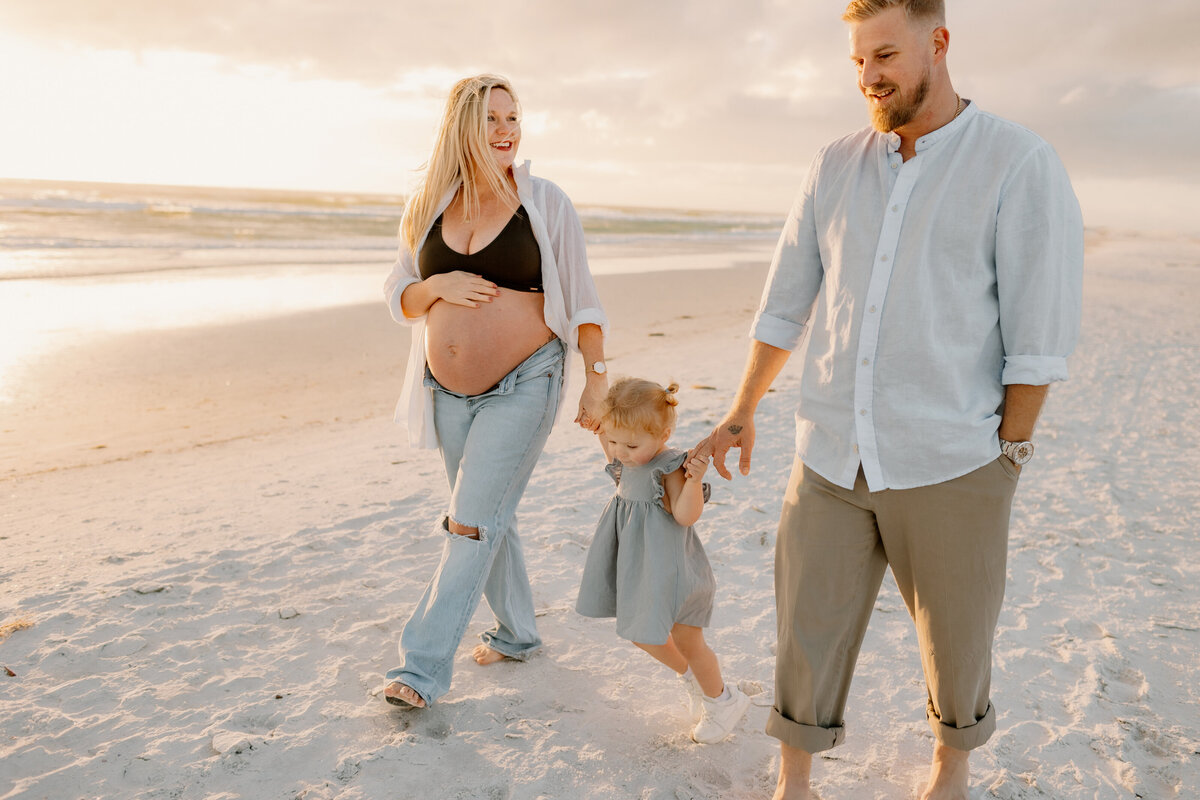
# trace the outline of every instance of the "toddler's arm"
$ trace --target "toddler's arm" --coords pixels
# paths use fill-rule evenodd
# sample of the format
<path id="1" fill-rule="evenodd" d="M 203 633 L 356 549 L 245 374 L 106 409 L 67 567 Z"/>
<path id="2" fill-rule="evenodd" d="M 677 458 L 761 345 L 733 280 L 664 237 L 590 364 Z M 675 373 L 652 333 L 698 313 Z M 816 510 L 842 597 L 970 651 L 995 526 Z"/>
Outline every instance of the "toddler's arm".
<path id="1" fill-rule="evenodd" d="M 664 477 L 664 488 L 670 502 L 671 513 L 678 523 L 686 527 L 694 524 L 702 514 L 704 503 L 702 478 L 707 469 L 709 461 L 708 457 L 692 454 L 680 469 Z"/>
<path id="2" fill-rule="evenodd" d="M 606 459 L 606 463 L 610 463 L 614 460 L 609 450 L 608 440 L 603 426 L 600 429 L 595 432 L 599 443 L 604 453 Z"/>

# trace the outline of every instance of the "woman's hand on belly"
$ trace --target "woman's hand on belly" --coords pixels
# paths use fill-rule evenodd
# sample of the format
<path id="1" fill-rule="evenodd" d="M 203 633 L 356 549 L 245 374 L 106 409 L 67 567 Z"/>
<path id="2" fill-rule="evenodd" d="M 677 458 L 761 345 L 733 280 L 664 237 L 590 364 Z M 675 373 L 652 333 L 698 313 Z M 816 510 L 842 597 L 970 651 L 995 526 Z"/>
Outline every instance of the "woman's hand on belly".
<path id="1" fill-rule="evenodd" d="M 406 317 L 413 318 L 423 316 L 439 301 L 469 308 L 478 308 L 481 303 L 490 303 L 500 291 L 496 284 L 478 275 L 463 271 L 435 274 L 407 287 L 401 295 L 401 308 Z"/>
<path id="2" fill-rule="evenodd" d="M 544 322 L 543 294 L 498 289 L 493 300 L 474 307 L 437 301 L 430 307 L 426 323 L 426 354 L 431 372 L 441 385 L 448 390 L 468 395 L 479 394 L 489 389 L 536 350 L 555 337 Z"/>
<path id="3" fill-rule="evenodd" d="M 460 270 L 431 276 L 426 282 L 435 282 L 434 291 L 438 299 L 452 304 L 477 309 L 481 303 L 491 302 L 499 293 L 498 285 L 478 275 Z"/>

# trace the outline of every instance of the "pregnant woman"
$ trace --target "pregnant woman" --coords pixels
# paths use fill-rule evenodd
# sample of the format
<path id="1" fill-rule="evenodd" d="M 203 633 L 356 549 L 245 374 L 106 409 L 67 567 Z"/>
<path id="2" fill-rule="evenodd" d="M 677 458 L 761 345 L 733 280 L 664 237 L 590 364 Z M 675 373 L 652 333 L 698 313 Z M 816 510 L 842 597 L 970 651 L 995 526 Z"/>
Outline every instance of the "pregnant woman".
<path id="1" fill-rule="evenodd" d="M 554 183 L 530 176 L 528 163 L 514 167 L 521 136 L 519 101 L 507 79 L 485 74 L 459 81 L 452 89 L 423 181 L 408 203 L 402 220 L 400 255 L 384 287 L 392 317 L 413 327 L 412 348 L 396 419 L 406 421 L 412 446 L 440 449 L 451 492 L 449 506 L 435 527 L 444 540 L 440 563 L 400 635 L 400 665 L 387 672 L 386 700 L 392 704 L 423 708 L 449 691 L 454 653 L 483 594 L 497 619 L 473 653 L 477 663 L 527 659 L 540 645 L 515 512 L 561 404 L 567 348 L 581 352 L 586 376 L 575 422 L 594 431 L 607 386 L 602 337 L 607 324 L 587 264 L 582 228 L 569 198 Z"/>

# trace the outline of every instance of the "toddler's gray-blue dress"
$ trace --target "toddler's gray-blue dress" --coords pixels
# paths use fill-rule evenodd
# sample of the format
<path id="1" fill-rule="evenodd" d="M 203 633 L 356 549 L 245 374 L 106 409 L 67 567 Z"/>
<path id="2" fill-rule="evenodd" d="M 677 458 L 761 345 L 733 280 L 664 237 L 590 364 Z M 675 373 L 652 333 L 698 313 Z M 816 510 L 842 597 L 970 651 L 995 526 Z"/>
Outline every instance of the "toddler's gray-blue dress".
<path id="1" fill-rule="evenodd" d="M 665 644 L 675 622 L 703 628 L 710 623 L 716 580 L 694 528 L 681 526 L 663 506 L 663 476 L 680 468 L 688 454 L 684 451 L 667 449 L 643 466 L 626 466 L 615 460 L 605 468 L 618 486 L 603 512 L 587 555 L 576 608 L 581 615 L 592 617 L 616 617 L 616 631 L 622 638 L 645 644 Z M 710 486 L 703 485 L 706 501 Z"/>

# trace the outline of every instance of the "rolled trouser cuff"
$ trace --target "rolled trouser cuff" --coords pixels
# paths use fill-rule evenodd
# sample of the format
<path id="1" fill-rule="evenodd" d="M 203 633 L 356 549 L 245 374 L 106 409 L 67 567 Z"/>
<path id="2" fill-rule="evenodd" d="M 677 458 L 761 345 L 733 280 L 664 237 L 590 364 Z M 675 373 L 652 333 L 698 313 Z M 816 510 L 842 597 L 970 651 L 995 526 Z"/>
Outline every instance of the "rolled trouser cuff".
<path id="1" fill-rule="evenodd" d="M 479 636 L 484 645 L 509 659 L 522 662 L 528 661 L 541 647 L 540 637 L 533 642 L 523 647 L 515 649 L 509 644 L 501 642 L 495 635 L 493 631 L 486 631 Z"/>
<path id="2" fill-rule="evenodd" d="M 777 708 L 772 708 L 766 724 L 766 732 L 786 745 L 811 753 L 815 753 L 831 749 L 843 743 L 845 736 L 844 726 L 823 727 L 798 723 L 785 717 Z"/>
<path id="3" fill-rule="evenodd" d="M 984 715 L 972 724 L 964 727 L 945 724 L 938 718 L 931 702 L 927 705 L 927 719 L 936 738 L 940 743 L 958 750 L 967 751 L 980 747 L 992 736 L 996 729 L 996 715 L 994 707 L 989 703 Z"/>

